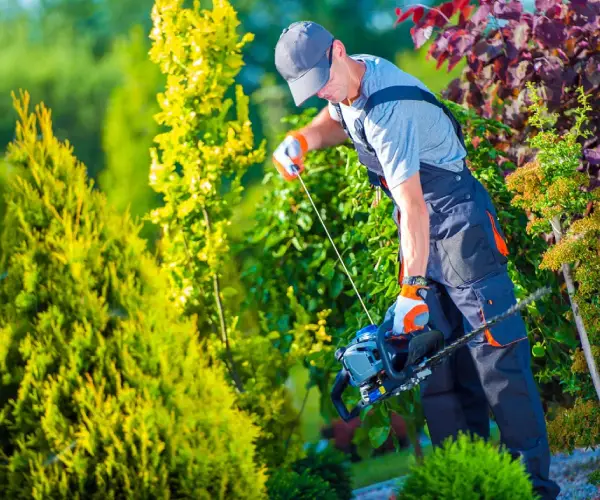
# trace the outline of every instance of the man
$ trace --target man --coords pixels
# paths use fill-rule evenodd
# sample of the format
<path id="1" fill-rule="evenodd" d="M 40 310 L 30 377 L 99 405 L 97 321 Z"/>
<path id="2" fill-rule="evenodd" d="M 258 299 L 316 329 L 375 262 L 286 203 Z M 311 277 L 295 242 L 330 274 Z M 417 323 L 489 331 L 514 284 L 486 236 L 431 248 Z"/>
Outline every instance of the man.
<path id="1" fill-rule="evenodd" d="M 386 316 L 394 314 L 394 335 L 400 335 L 422 330 L 429 325 L 443 332 L 447 341 L 452 341 L 496 314 L 503 312 L 516 302 L 511 280 L 507 273 L 507 247 L 489 194 L 466 167 L 466 151 L 460 126 L 452 115 L 419 80 L 404 72 L 385 59 L 365 54 L 348 56 L 343 44 L 322 26 L 312 22 L 298 22 L 283 31 L 275 49 L 275 66 L 288 84 L 297 106 L 316 95 L 329 103 L 306 127 L 290 132 L 273 154 L 274 163 L 285 179 L 292 180 L 303 170 L 302 157 L 309 151 L 337 145 L 350 138 L 357 150 L 361 163 L 367 167 L 371 184 L 380 187 L 394 202 L 394 219 L 399 229 L 402 291 Z M 520 456 L 529 472 L 535 491 L 544 499 L 555 499 L 561 489 L 549 477 L 550 456 L 543 409 L 530 366 L 530 346 L 522 316 L 515 314 L 470 342 L 445 364 L 440 365 L 420 387 L 423 407 L 434 447 L 439 446 L 446 437 L 469 431 L 488 439 L 490 406 L 500 430 L 502 441 L 515 457 Z"/>

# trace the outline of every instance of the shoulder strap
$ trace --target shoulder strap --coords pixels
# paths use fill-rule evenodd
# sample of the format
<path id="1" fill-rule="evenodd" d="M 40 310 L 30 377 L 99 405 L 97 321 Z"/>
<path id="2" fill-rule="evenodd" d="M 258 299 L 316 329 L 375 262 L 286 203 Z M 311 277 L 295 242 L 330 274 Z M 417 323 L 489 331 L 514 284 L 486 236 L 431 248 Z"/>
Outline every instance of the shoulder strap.
<path id="1" fill-rule="evenodd" d="M 367 140 L 364 130 L 364 120 L 374 107 L 385 102 L 405 100 L 425 101 L 440 108 L 447 115 L 450 120 L 462 146 L 466 149 L 464 141 L 464 137 L 460 125 L 450 110 L 433 95 L 417 86 L 390 86 L 375 92 L 369 97 L 365 105 L 361 114 L 355 123 L 356 132 L 363 142 L 372 152 L 372 149 Z"/>
<path id="2" fill-rule="evenodd" d="M 335 108 L 339 118 L 342 126 L 349 138 L 351 138 L 351 135 L 343 117 L 340 105 L 338 104 L 333 104 L 334 108 Z"/>

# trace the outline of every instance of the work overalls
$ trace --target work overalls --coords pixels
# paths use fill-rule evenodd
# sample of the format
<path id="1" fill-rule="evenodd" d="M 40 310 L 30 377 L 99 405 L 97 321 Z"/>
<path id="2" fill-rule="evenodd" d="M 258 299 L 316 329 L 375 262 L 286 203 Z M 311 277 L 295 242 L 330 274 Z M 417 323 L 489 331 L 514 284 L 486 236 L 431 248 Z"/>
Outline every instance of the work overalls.
<path id="1" fill-rule="evenodd" d="M 501 434 L 501 440 L 515 457 L 520 455 L 530 476 L 534 489 L 543 499 L 555 499 L 561 489 L 549 477 L 550 457 L 545 420 L 540 397 L 530 366 L 530 345 L 522 315 L 516 313 L 478 336 L 433 371 L 432 375 L 420 385 L 421 399 L 433 446 L 439 446 L 447 436 L 456 437 L 459 430 L 473 432 L 487 439 L 489 435 L 489 412 L 491 408 Z M 442 331 L 447 343 L 481 325 L 483 320 L 503 312 L 516 302 L 512 282 L 507 272 L 507 247 L 491 198 L 483 186 L 470 172 L 465 161 L 462 172 L 453 172 L 420 162 L 420 179 L 430 218 L 430 248 L 426 276 L 432 282 L 426 300 L 430 313 L 429 327 Z M 460 125 L 450 111 L 430 93 L 414 86 L 396 86 L 383 89 L 370 96 L 356 124 L 355 135 L 368 145 L 364 132 L 364 119 L 375 105 L 394 100 L 419 100 L 440 107 L 451 121 L 462 146 L 465 142 Z M 371 183 L 379 187 L 393 200 L 384 178 L 384 172 L 373 149 L 353 140 L 361 163 L 367 167 Z M 400 212 L 394 204 L 394 217 L 400 235 Z M 340 107 L 335 106 L 348 137 L 353 137 L 346 127 Z"/>

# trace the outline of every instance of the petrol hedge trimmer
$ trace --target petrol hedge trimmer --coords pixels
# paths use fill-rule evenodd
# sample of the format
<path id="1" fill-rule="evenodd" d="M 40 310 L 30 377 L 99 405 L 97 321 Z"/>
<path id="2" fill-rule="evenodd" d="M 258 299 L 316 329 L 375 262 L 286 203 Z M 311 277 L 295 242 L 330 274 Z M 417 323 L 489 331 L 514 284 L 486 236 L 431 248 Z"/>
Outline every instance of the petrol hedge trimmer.
<path id="1" fill-rule="evenodd" d="M 331 393 L 332 401 L 342 420 L 348 421 L 358 416 L 362 409 L 405 391 L 412 389 L 432 374 L 432 369 L 455 351 L 488 328 L 521 310 L 534 301 L 550 292 L 550 288 L 546 287 L 541 288 L 504 312 L 490 319 L 485 323 L 452 343 L 445 345 L 443 334 L 437 330 L 422 331 L 395 335 L 393 331 L 393 316 L 378 326 L 374 323 L 356 286 L 304 182 L 298 172 L 298 177 L 369 320 L 370 324 L 357 332 L 353 340 L 347 346 L 336 349 L 336 359 L 342 366 L 336 377 Z M 348 411 L 342 399 L 343 392 L 351 385 L 359 388 L 361 399 L 355 407 Z"/>

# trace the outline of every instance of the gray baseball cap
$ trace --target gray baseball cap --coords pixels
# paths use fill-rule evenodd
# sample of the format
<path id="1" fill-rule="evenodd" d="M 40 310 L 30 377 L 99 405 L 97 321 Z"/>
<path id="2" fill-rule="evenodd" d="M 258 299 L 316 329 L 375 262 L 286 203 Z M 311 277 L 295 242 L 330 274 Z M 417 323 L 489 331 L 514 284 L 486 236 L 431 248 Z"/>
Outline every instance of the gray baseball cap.
<path id="1" fill-rule="evenodd" d="M 299 106 L 325 86 L 329 79 L 330 73 L 331 60 L 327 52 L 334 40 L 333 35 L 321 25 L 310 21 L 300 21 L 292 24 L 282 32 L 275 48 L 275 64 L 278 71 L 287 82 L 290 88 L 295 104 Z"/>

